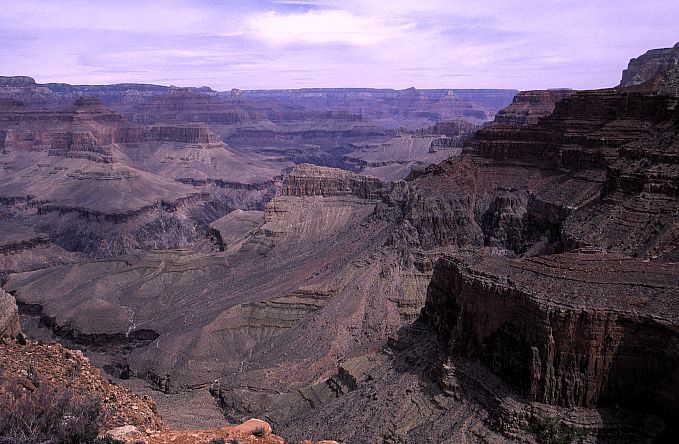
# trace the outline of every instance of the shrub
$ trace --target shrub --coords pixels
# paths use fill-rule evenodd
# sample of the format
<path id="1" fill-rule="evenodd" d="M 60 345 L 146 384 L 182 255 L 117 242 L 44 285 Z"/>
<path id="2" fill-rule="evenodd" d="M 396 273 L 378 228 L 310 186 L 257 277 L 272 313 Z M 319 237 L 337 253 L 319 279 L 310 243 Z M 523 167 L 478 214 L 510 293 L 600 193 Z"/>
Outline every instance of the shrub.
<path id="1" fill-rule="evenodd" d="M 24 346 L 28 343 L 27 342 L 23 334 L 20 331 L 16 337 L 17 343 L 22 346 Z"/>
<path id="2" fill-rule="evenodd" d="M 255 428 L 253 432 L 252 431 L 253 436 L 258 437 L 263 437 L 265 434 L 265 429 L 262 427 L 259 427 Z"/>
<path id="3" fill-rule="evenodd" d="M 98 399 L 92 396 L 77 397 L 68 389 L 55 387 L 52 383 L 43 382 L 32 392 L 24 390 L 19 382 L 6 381 L 7 390 L 0 392 L 0 403 L 3 407 L 0 411 L 0 444 L 35 444 L 44 443 L 55 444 L 60 443 L 81 444 L 98 442 L 97 437 L 101 422 L 101 418 Z"/>
<path id="4" fill-rule="evenodd" d="M 124 440 L 119 440 L 108 434 L 101 438 L 98 438 L 95 442 L 95 444 L 125 444 Z"/>
<path id="5" fill-rule="evenodd" d="M 584 430 L 565 425 L 557 418 L 544 414 L 540 414 L 529 419 L 528 431 L 533 434 L 536 440 L 540 444 L 571 444 L 574 442 L 580 443 L 584 441 L 585 435 Z"/>

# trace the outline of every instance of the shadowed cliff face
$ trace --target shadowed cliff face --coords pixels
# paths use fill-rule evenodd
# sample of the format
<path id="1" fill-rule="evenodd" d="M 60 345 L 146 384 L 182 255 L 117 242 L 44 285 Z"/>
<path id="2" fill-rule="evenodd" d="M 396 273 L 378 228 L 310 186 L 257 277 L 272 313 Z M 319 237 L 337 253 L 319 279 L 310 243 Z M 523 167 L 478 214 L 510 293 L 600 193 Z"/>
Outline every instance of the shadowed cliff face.
<path id="1" fill-rule="evenodd" d="M 679 289 L 670 279 L 679 271 L 676 266 L 644 263 L 629 258 L 601 255 L 564 254 L 520 260 L 509 260 L 501 258 L 461 259 L 446 258 L 439 260 L 429 287 L 425 315 L 428 320 L 449 342 L 452 352 L 479 359 L 507 380 L 521 388 L 531 400 L 558 405 L 592 407 L 609 403 L 618 403 L 632 408 L 655 412 L 671 417 L 678 409 L 676 390 L 679 335 L 676 318 L 667 314 L 676 312 L 676 296 Z"/>

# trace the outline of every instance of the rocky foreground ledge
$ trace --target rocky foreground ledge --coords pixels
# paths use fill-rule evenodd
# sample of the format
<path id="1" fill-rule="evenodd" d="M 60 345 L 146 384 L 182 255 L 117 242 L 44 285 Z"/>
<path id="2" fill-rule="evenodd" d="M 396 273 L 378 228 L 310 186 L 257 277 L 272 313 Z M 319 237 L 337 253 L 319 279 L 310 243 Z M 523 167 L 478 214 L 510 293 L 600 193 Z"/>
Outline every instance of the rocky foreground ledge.
<path id="1" fill-rule="evenodd" d="M 69 399 L 93 399 L 99 404 L 99 434 L 127 443 L 164 444 L 202 444 L 210 442 L 228 442 L 268 444 L 284 444 L 286 440 L 273 434 L 271 426 L 262 420 L 252 419 L 238 425 L 226 426 L 220 429 L 172 431 L 165 425 L 156 408 L 155 402 L 147 396 L 138 396 L 127 389 L 108 382 L 80 351 L 69 349 L 57 343 L 46 344 L 25 340 L 20 334 L 17 339 L 0 338 L 0 399 L 8 402 L 2 409 L 9 409 L 11 404 L 23 397 L 30 397 L 42 387 L 67 388 Z M 3 423 L 0 427 L 0 441 L 7 442 L 8 435 L 7 425 Z M 60 392 L 55 396 L 56 403 L 62 402 L 65 392 Z M 336 441 L 320 441 L 316 444 L 332 444 Z M 312 444 L 312 440 L 303 442 Z"/>

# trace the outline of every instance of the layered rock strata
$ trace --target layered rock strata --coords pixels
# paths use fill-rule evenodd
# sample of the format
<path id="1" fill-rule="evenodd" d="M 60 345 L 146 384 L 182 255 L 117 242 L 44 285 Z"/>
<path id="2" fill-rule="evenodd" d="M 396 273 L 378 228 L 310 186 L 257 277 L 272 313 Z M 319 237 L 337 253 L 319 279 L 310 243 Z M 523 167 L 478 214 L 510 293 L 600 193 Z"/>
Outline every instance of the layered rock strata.
<path id="1" fill-rule="evenodd" d="M 323 196 L 327 197 L 334 196 L 347 196 L 351 195 L 366 199 L 374 199 L 378 198 L 387 191 L 384 185 L 376 178 L 362 176 L 335 169 L 320 167 L 308 164 L 304 164 L 296 167 L 287 178 L 284 186 L 281 191 L 282 196 Z"/>
<path id="2" fill-rule="evenodd" d="M 548 116 L 552 113 L 557 102 L 575 93 L 575 91 L 569 90 L 539 90 L 535 91 L 521 91 L 513 98 L 512 103 L 498 112 L 492 124 L 493 126 L 500 125 L 504 125 L 519 126 L 536 124 L 540 118 Z"/>
<path id="3" fill-rule="evenodd" d="M 630 86 L 640 84 L 650 80 L 662 73 L 667 71 L 679 64 L 679 43 L 671 48 L 653 49 L 638 57 L 630 60 L 628 68 L 623 71 L 622 78 L 620 86 Z"/>
<path id="4" fill-rule="evenodd" d="M 422 315 L 446 343 L 451 354 L 480 361 L 532 401 L 571 408 L 599 408 L 615 405 L 664 417 L 676 436 L 671 420 L 678 414 L 679 394 L 676 390 L 679 331 L 678 315 L 677 218 L 679 203 L 676 187 L 677 98 L 671 87 L 678 77 L 674 68 L 637 87 L 572 93 L 555 104 L 553 113 L 532 124 L 492 124 L 476 133 L 459 161 L 449 161 L 414 176 L 413 185 L 446 181 L 455 184 L 458 212 L 470 215 L 454 224 L 446 222 L 468 237 L 475 232 L 488 245 L 501 245 L 523 255 L 514 259 L 489 254 L 445 256 L 436 263 Z M 426 239 L 418 229 L 419 242 L 440 243 L 445 237 Z M 575 252 L 542 256 L 550 243 L 553 253 L 565 251 Z M 543 241 L 526 234 L 544 231 Z M 441 378 L 443 386 L 450 385 L 445 376 Z"/>
<path id="5" fill-rule="evenodd" d="M 7 285 L 27 310 L 35 309 L 51 331 L 79 340 L 84 347 L 108 346 L 133 377 L 145 378 L 166 394 L 211 388 L 228 418 L 236 420 L 260 414 L 292 438 L 321 437 L 331 431 L 349 442 L 440 442 L 532 440 L 525 428 L 542 410 L 590 431 L 592 439 L 632 442 L 655 439 L 676 415 L 676 268 L 674 158 L 677 98 L 657 86 L 668 85 L 664 79 L 641 87 L 570 93 L 556 104 L 548 117 L 549 99 L 538 97 L 535 112 L 508 111 L 507 122 L 482 128 L 460 156 L 411 173 L 407 179 L 390 186 L 348 172 L 305 165 L 292 170 L 263 215 L 231 213 L 212 227 L 221 234 L 224 252 L 202 254 L 186 251 L 158 251 L 10 276 Z M 665 420 L 611 406 L 633 407 L 631 398 L 647 413 L 670 414 Z M 413 322 L 433 272 L 424 318 Z M 458 263 L 446 256 L 433 268 L 437 257 L 451 253 L 467 258 Z M 645 237 L 646 215 L 658 232 Z M 227 242 L 220 230 L 230 231 L 234 236 Z M 402 94 L 419 102 L 417 91 Z M 238 91 L 232 99 L 243 103 Z"/>
<path id="6" fill-rule="evenodd" d="M 565 254 L 520 260 L 488 257 L 457 259 L 446 257 L 438 261 L 430 284 L 423 315 L 448 342 L 451 351 L 483 362 L 508 381 L 519 387 L 532 401 L 565 406 L 592 407 L 614 403 L 671 417 L 679 412 L 678 371 L 679 324 L 676 316 L 679 287 L 675 284 L 679 269 L 675 264 L 664 265 L 639 262 L 629 258 L 600 255 Z"/>

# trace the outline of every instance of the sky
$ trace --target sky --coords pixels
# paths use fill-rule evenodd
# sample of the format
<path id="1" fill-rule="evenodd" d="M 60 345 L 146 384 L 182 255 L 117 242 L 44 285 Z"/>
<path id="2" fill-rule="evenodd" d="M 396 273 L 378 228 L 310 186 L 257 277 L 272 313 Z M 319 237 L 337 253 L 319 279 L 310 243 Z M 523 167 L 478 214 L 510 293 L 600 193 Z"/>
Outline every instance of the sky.
<path id="1" fill-rule="evenodd" d="M 0 75 L 30 75 L 40 83 L 61 82 L 76 84 L 147 83 L 182 86 L 209 86 L 217 90 L 319 87 L 436 88 L 487 88 L 540 89 L 565 87 L 583 89 L 616 86 L 629 59 L 653 48 L 673 46 L 679 39 L 679 0 L 470 0 L 291 0 L 269 1 L 168 0 L 158 1 L 130 0 L 0 0 Z"/>

